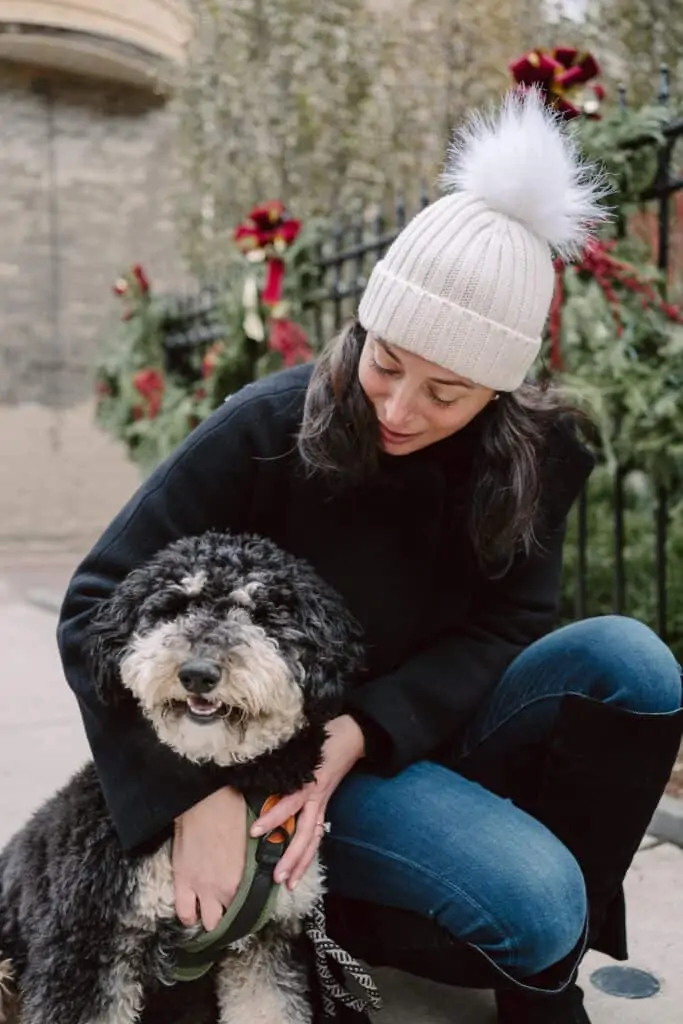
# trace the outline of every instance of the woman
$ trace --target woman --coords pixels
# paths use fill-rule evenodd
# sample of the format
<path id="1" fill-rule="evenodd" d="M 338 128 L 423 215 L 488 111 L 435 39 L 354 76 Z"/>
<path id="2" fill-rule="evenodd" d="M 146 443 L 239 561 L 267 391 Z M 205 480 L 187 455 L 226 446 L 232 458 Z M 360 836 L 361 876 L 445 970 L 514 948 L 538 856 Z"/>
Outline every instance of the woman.
<path id="1" fill-rule="evenodd" d="M 607 616 L 554 631 L 566 517 L 594 464 L 557 398 L 524 381 L 536 357 L 553 290 L 552 250 L 568 255 L 582 246 L 590 223 L 600 218 L 600 184 L 582 167 L 564 130 L 533 93 L 507 100 L 495 120 L 474 120 L 454 147 L 445 179 L 446 194 L 409 223 L 371 275 L 356 322 L 336 340 L 314 367 L 299 367 L 250 385 L 209 418 L 143 485 L 78 568 L 65 599 L 58 635 L 66 674 L 78 698 L 106 797 L 124 848 L 138 849 L 174 831 L 175 906 L 182 922 L 214 927 L 235 893 L 244 862 L 243 797 L 155 743 L 141 717 L 100 705 L 83 663 L 82 633 L 97 606 L 127 573 L 173 539 L 217 527 L 261 533 L 310 562 L 342 594 L 366 631 L 368 679 L 352 691 L 344 714 L 333 722 L 316 782 L 284 800 L 256 825 L 266 829 L 300 811 L 297 834 L 275 877 L 295 887 L 326 833 L 330 929 L 359 955 L 442 980 L 497 989 L 500 1023 L 580 1024 L 588 1020 L 574 974 L 587 944 L 625 957 L 622 881 L 668 777 L 681 733 L 681 679 L 674 657 L 656 636 L 636 621 Z"/>

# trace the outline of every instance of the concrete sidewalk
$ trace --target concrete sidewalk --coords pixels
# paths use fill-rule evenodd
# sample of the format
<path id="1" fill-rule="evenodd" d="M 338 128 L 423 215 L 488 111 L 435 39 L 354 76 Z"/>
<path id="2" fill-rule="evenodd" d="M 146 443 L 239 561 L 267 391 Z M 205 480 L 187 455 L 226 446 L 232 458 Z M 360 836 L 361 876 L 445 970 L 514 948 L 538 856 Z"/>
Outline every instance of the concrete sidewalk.
<path id="1" fill-rule="evenodd" d="M 31 812 L 88 757 L 88 752 L 76 706 L 62 676 L 54 635 L 56 615 L 29 602 L 65 584 L 70 566 L 67 561 L 50 572 L 37 566 L 33 572 L 0 565 L 0 649 L 2 653 L 2 712 L 0 716 L 0 847 Z M 632 960 L 626 966 L 650 973 L 660 990 L 652 997 L 635 999 L 605 994 L 590 980 L 600 968 L 617 965 L 597 954 L 589 954 L 581 971 L 593 1024 L 680 1024 L 683 998 L 683 851 L 675 846 L 646 839 L 627 880 Z M 494 1024 L 495 1014 L 490 994 L 431 985 L 388 970 L 376 973 L 387 1007 L 376 1019 L 381 1024 Z M 626 982 L 629 977 L 621 972 L 617 979 Z"/>

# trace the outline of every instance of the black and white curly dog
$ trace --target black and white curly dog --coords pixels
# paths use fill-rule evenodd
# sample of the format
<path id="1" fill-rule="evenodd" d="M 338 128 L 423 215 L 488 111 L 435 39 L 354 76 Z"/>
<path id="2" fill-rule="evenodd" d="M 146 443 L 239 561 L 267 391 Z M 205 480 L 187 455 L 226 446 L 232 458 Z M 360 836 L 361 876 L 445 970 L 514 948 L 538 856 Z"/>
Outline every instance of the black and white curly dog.
<path id="1" fill-rule="evenodd" d="M 253 786 L 276 795 L 294 791 L 310 780 L 320 758 L 325 722 L 338 714 L 345 685 L 360 672 L 362 659 L 358 628 L 338 597 L 309 566 L 261 538 L 213 533 L 176 542 L 130 574 L 102 606 L 92 626 L 88 649 L 100 699 L 114 703 L 137 702 L 160 740 L 184 758 L 225 767 L 225 780 L 243 791 Z M 184 929 L 175 916 L 169 840 L 154 852 L 133 856 L 121 852 L 92 764 L 88 764 L 33 817 L 0 854 L 0 1017 L 25 1024 L 135 1024 L 140 1021 L 240 1024 L 309 1024 L 313 1016 L 305 962 L 295 954 L 302 921 L 323 893 L 323 874 L 315 861 L 294 892 L 279 887 L 271 921 L 261 931 L 227 948 L 212 971 L 200 980 L 168 985 L 177 941 L 202 930 Z"/>

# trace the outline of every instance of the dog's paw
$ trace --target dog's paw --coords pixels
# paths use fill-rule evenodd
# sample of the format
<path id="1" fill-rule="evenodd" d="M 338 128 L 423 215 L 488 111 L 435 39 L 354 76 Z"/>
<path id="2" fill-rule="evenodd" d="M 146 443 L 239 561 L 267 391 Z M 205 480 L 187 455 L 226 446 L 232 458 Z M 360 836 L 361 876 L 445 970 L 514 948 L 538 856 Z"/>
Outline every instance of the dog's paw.
<path id="1" fill-rule="evenodd" d="M 324 874 L 320 859 L 316 857 L 292 893 L 285 885 L 280 886 L 273 914 L 273 918 L 277 921 L 290 923 L 308 917 L 325 892 Z"/>

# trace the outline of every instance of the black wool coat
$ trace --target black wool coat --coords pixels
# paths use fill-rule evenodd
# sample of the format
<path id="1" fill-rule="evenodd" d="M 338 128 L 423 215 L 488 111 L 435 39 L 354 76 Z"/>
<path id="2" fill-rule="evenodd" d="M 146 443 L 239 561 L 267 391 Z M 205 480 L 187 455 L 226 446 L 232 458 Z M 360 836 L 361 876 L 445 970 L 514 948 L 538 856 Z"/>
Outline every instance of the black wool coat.
<path id="1" fill-rule="evenodd" d="M 99 702 L 84 660 L 84 632 L 97 606 L 130 571 L 176 538 L 219 528 L 265 535 L 290 552 L 305 557 L 344 598 L 364 629 L 369 670 L 348 697 L 348 709 L 365 731 L 369 768 L 388 775 L 458 739 L 507 666 L 524 648 L 555 627 L 566 515 L 592 469 L 593 459 L 567 426 L 550 430 L 543 462 L 543 551 L 519 556 L 501 579 L 491 580 L 479 569 L 467 535 L 469 481 L 478 448 L 481 416 L 450 438 L 408 456 L 382 455 L 379 473 L 370 482 L 335 490 L 304 472 L 295 444 L 312 367 L 302 366 L 267 377 L 243 389 L 201 424 L 139 489 L 81 563 L 68 586 L 58 628 L 58 640 L 67 680 L 77 697 L 108 807 L 124 849 L 136 849 L 166 834 L 176 816 L 223 784 L 220 769 L 191 764 L 160 743 L 135 707 L 112 708 Z"/>

